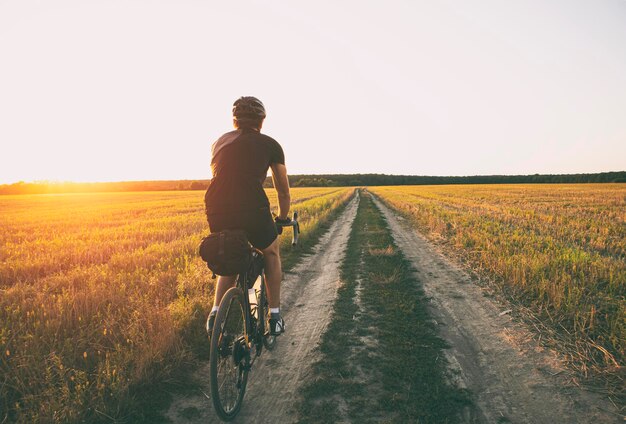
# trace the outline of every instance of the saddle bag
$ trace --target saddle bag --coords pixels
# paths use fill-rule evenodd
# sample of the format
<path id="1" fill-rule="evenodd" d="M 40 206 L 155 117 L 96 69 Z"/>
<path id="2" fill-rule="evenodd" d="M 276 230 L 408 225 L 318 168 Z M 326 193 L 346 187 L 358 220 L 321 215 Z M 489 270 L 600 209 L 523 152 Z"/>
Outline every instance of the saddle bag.
<path id="1" fill-rule="evenodd" d="M 213 233 L 203 239 L 199 247 L 199 254 L 206 263 L 208 267 L 214 274 L 222 276 L 233 276 L 246 271 L 252 262 L 252 248 L 243 230 L 226 230 L 215 233 Z"/>

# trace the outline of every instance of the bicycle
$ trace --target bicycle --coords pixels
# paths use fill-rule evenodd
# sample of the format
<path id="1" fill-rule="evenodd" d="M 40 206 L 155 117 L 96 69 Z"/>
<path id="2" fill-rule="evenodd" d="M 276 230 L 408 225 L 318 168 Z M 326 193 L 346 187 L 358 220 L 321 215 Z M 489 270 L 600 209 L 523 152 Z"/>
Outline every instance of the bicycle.
<path id="1" fill-rule="evenodd" d="M 255 249 L 252 262 L 247 271 L 237 276 L 236 285 L 225 293 L 219 305 L 211 337 L 210 356 L 210 378 L 211 398 L 217 415 L 224 421 L 229 421 L 235 418 L 241 408 L 250 370 L 264 348 L 271 351 L 276 346 L 276 336 L 269 335 L 269 324 L 270 314 L 266 293 L 263 254 Z M 298 215 L 296 211 L 290 223 L 280 225 L 284 227 L 293 227 L 292 246 L 297 245 L 300 229 L 297 219 Z"/>

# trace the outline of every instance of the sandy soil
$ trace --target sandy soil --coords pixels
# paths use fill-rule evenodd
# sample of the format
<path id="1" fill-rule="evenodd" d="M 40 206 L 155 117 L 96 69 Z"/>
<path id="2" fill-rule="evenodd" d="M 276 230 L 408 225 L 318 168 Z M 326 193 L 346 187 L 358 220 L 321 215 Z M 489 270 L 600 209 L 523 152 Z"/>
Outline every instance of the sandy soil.
<path id="1" fill-rule="evenodd" d="M 264 351 L 251 370 L 242 409 L 234 422 L 244 423 L 287 423 L 296 421 L 294 408 L 299 387 L 310 375 L 310 365 L 318 359 L 316 348 L 328 322 L 339 284 L 339 268 L 343 260 L 352 223 L 356 215 L 358 200 L 358 194 L 350 202 L 344 211 L 318 243 L 313 254 L 306 257 L 290 273 L 286 274 L 282 287 L 281 311 L 286 321 L 286 333 L 279 337 L 277 346 L 272 352 Z M 219 422 L 210 400 L 204 393 L 210 394 L 208 363 L 198 371 L 198 377 L 207 384 L 200 393 L 176 397 L 166 415 L 173 423 L 200 423 Z"/>
<path id="2" fill-rule="evenodd" d="M 626 420 L 608 400 L 599 395 L 585 391 L 568 383 L 571 379 L 571 374 L 555 353 L 544 348 L 534 341 L 530 332 L 524 325 L 513 320 L 507 306 L 500 305 L 481 290 L 461 268 L 447 259 L 397 215 L 375 198 L 375 202 L 386 218 L 398 246 L 415 267 L 418 279 L 423 283 L 425 292 L 431 299 L 431 310 L 440 330 L 440 335 L 451 345 L 446 354 L 451 365 L 452 378 L 458 385 L 471 389 L 477 407 L 467 410 L 461 421 L 476 423 L 535 423 L 539 424 L 578 423 L 622 423 Z"/>

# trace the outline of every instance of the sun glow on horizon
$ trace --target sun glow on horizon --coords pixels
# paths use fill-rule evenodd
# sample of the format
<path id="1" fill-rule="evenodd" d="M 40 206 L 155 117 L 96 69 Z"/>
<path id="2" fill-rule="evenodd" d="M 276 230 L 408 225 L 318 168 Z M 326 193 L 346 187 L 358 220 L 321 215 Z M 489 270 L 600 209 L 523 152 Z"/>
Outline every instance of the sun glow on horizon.
<path id="1" fill-rule="evenodd" d="M 12 181 L 0 181 L 0 185 L 29 184 L 59 186 L 67 185 L 88 184 L 124 183 L 164 181 L 203 181 L 210 180 L 212 177 L 211 169 L 209 168 L 208 174 L 197 178 L 182 178 L 178 177 L 168 178 L 154 178 L 132 179 L 113 179 L 105 177 L 98 179 L 93 178 L 55 179 L 18 180 Z"/>

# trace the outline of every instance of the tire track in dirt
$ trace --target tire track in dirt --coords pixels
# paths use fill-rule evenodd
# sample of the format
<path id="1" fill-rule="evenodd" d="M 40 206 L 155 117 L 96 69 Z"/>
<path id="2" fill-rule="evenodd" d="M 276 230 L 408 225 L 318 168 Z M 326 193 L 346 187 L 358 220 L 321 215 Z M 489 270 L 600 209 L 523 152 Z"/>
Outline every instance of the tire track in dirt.
<path id="1" fill-rule="evenodd" d="M 241 411 L 233 423 L 287 423 L 296 421 L 295 406 L 300 385 L 310 376 L 310 367 L 319 355 L 315 349 L 328 323 L 340 281 L 339 269 L 345 255 L 346 246 L 357 210 L 359 199 L 358 190 L 353 198 L 316 246 L 313 253 L 305 258 L 290 272 L 285 275 L 281 292 L 281 310 L 286 322 L 286 334 L 279 336 L 276 348 L 272 352 L 265 350 L 255 363 L 249 375 L 248 383 Z M 202 393 L 175 397 L 166 415 L 173 423 L 187 424 L 221 422 L 215 413 L 210 399 Z M 209 381 L 209 361 L 197 372 L 198 380 L 206 383 L 202 389 L 203 393 L 210 394 Z"/>
<path id="2" fill-rule="evenodd" d="M 385 217 L 393 233 L 397 245 L 416 268 L 417 275 L 431 301 L 432 315 L 439 325 L 440 335 L 451 345 L 446 354 L 451 365 L 451 373 L 456 383 L 471 390 L 476 406 L 463 417 L 464 422 L 479 423 L 521 423 L 544 424 L 573 423 L 609 423 L 625 422 L 614 406 L 603 397 L 586 391 L 567 383 L 568 370 L 555 354 L 543 348 L 533 340 L 530 332 L 523 324 L 513 321 L 494 300 L 485 297 L 484 293 L 461 268 L 453 264 L 441 254 L 427 241 L 378 199 L 374 197 L 374 201 Z"/>

